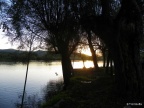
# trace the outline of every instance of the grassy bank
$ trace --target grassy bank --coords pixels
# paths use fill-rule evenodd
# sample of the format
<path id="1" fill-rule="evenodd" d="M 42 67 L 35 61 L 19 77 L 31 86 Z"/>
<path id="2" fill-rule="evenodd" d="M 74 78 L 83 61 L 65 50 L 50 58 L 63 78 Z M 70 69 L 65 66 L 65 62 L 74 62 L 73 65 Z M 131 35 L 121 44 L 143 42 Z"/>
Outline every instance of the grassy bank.
<path id="1" fill-rule="evenodd" d="M 142 103 L 142 100 L 136 100 L 131 98 L 131 99 L 119 97 L 116 94 L 114 83 L 114 78 L 104 73 L 104 71 L 101 67 L 99 70 L 95 71 L 92 69 L 78 70 L 80 69 L 75 70 L 75 75 L 71 79 L 70 85 L 66 91 L 62 91 L 58 92 L 49 99 L 48 100 L 47 102 L 43 104 L 43 108 L 122 108 L 127 105 L 127 103 L 137 102 L 138 103 Z M 142 106 L 138 105 L 140 106 L 136 106 L 136 108 L 142 108 Z"/>

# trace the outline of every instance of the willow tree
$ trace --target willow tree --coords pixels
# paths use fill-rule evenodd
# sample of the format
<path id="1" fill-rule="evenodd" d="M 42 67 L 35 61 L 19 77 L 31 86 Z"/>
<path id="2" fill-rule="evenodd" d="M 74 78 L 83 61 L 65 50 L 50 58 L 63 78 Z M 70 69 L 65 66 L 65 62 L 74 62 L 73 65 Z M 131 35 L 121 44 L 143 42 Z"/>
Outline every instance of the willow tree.
<path id="1" fill-rule="evenodd" d="M 141 25 L 142 21 L 142 16 L 141 11 L 139 6 L 139 2 L 136 1 L 138 0 L 122 0 L 121 2 L 117 1 L 114 2 L 119 2 L 120 5 L 116 6 L 116 4 L 112 4 L 111 0 L 101 0 L 101 8 L 102 10 L 100 14 L 98 15 L 92 11 L 91 12 L 93 14 L 89 14 L 90 12 L 86 13 L 82 16 L 81 21 L 82 26 L 87 30 L 94 32 L 97 35 L 104 41 L 108 48 L 114 62 L 115 70 L 115 76 L 117 88 L 118 93 L 119 93 L 124 96 L 126 95 L 131 96 L 136 96 L 144 93 L 141 92 L 144 90 L 144 74 L 142 70 L 141 71 L 140 56 L 140 50 L 139 46 L 142 33 L 141 31 L 142 27 Z M 117 14 L 111 14 L 116 12 L 115 10 L 115 6 L 119 8 L 119 11 L 117 11 Z M 90 7 L 89 11 L 90 10 L 96 10 Z"/>
<path id="2" fill-rule="evenodd" d="M 73 13 L 72 3 L 66 0 L 13 0 L 12 6 L 10 11 L 13 21 L 13 25 L 20 37 L 22 29 L 20 28 L 24 28 L 34 33 L 40 38 L 44 38 L 42 39 L 48 44 L 46 45 L 51 45 L 55 51 L 59 52 L 62 58 L 62 66 L 64 82 L 65 86 L 67 86 L 69 82 L 69 79 L 72 73 L 72 67 L 71 63 L 70 56 L 75 49 L 78 43 L 79 39 L 78 33 L 79 27 L 78 29 L 77 19 Z"/>

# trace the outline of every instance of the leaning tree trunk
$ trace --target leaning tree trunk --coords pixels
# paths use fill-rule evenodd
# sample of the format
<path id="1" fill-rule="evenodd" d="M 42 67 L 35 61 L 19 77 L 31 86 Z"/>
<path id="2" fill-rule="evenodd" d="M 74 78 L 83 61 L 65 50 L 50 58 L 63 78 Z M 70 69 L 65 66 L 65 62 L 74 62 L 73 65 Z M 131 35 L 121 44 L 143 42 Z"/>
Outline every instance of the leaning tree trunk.
<path id="1" fill-rule="evenodd" d="M 92 43 L 91 34 L 92 33 L 88 32 L 88 37 L 87 37 L 89 45 L 90 50 L 92 54 L 92 58 L 95 70 L 96 69 L 98 69 L 97 57 L 94 49 Z"/>

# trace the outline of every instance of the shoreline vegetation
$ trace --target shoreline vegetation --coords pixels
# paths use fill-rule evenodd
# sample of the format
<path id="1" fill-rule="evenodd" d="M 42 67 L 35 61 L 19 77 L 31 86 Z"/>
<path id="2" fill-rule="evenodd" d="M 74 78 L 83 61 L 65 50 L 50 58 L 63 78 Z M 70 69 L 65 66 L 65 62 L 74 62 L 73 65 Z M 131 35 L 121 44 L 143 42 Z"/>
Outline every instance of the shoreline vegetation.
<path id="1" fill-rule="evenodd" d="M 5 61 L 12 62 L 10 61 L 19 62 L 26 62 L 27 60 L 28 53 L 27 51 L 23 51 L 12 49 L 0 49 L 0 61 Z M 50 51 L 46 51 L 38 50 L 39 51 L 35 51 L 31 52 L 31 55 L 30 60 L 34 60 L 39 61 L 41 60 L 46 61 L 61 60 L 61 58 L 60 54 L 58 54 L 54 52 Z M 89 56 L 84 54 L 76 53 L 71 55 L 71 60 L 92 60 L 91 56 Z M 100 56 L 99 59 L 102 59 Z"/>
<path id="2" fill-rule="evenodd" d="M 42 104 L 42 108 L 129 108 L 133 107 L 142 108 L 144 104 L 144 100 L 138 97 L 130 96 L 132 97 L 126 97 L 128 96 L 123 97 L 119 96 L 116 91 L 115 86 L 114 76 L 111 76 L 106 73 L 104 68 L 101 67 L 97 70 L 92 69 L 94 68 L 80 69 L 74 69 L 74 76 L 72 76 L 70 80 L 70 84 L 67 89 L 68 90 L 62 91 L 64 90 L 57 90 L 55 87 L 55 90 L 49 91 L 48 95 L 45 97 L 47 98 L 46 102 Z M 141 103 L 138 105 L 133 105 L 130 103 Z"/>

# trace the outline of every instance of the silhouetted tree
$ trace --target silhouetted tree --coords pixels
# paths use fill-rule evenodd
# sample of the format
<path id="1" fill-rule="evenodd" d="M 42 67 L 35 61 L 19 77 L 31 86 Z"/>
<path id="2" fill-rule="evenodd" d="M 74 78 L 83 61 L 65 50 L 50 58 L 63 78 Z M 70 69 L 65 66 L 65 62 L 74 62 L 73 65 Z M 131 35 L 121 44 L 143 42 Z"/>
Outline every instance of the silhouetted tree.
<path id="1" fill-rule="evenodd" d="M 101 0 L 101 4 L 102 10 L 101 15 L 94 14 L 90 15 L 89 13 L 85 13 L 85 14 L 86 15 L 82 16 L 81 23 L 86 30 L 90 30 L 92 31 L 102 39 L 106 44 L 111 53 L 112 59 L 114 60 L 115 72 L 116 81 L 117 87 L 118 92 L 123 95 L 131 95 L 135 96 L 138 94 L 142 94 L 144 84 L 143 81 L 144 75 L 142 71 L 141 72 L 140 56 L 139 51 L 140 53 L 139 44 L 141 37 L 141 27 L 142 20 L 141 11 L 139 7 L 138 2 L 135 0 L 122 0 L 120 10 L 116 16 L 115 17 L 111 16 L 111 12 L 112 6 L 110 5 L 111 1 L 109 0 Z"/>
<path id="2" fill-rule="evenodd" d="M 78 43 L 79 39 L 78 33 L 79 27 L 78 29 L 77 19 L 74 14 L 73 11 L 73 4 L 71 1 L 63 0 L 48 0 L 50 1 L 44 0 L 29 0 L 25 1 L 23 0 L 19 1 L 13 0 L 11 11 L 13 20 L 13 25 L 15 28 L 19 36 L 22 34 L 22 28 L 25 28 L 30 31 L 34 33 L 40 38 L 42 37 L 45 41 L 47 43 L 51 45 L 54 49 L 56 51 L 60 53 L 62 58 L 62 65 L 64 81 L 65 86 L 67 86 L 69 82 L 69 79 L 72 73 L 72 67 L 71 63 L 70 56 L 75 49 Z M 30 29 L 33 28 L 35 29 Z"/>
<path id="3" fill-rule="evenodd" d="M 94 44 L 95 38 L 96 37 L 92 32 L 86 33 L 85 30 L 82 34 L 81 32 L 81 41 L 78 43 L 80 43 L 79 46 L 80 44 L 83 48 L 83 50 L 85 46 L 88 46 L 92 55 L 91 54 L 92 58 L 92 59 L 94 66 L 95 69 L 98 69 L 97 57 L 96 52 L 97 49 L 95 48 L 96 46 L 95 42 Z"/>
<path id="4" fill-rule="evenodd" d="M 97 69 L 98 69 L 97 59 L 96 52 L 94 49 L 92 42 L 92 36 L 91 32 L 88 32 L 88 38 L 87 36 L 88 42 L 88 43 L 90 50 L 92 54 L 92 59 L 94 64 L 94 68 Z"/>
<path id="5" fill-rule="evenodd" d="M 64 81 L 67 86 L 72 68 L 70 60 L 70 55 L 73 51 L 78 43 L 79 38 L 76 34 L 78 33 L 79 27 L 79 23 L 89 35 L 88 39 L 92 38 L 91 37 L 91 31 L 96 35 L 103 40 L 107 47 L 110 52 L 112 59 L 114 62 L 116 83 L 118 92 L 123 95 L 131 95 L 136 96 L 137 94 L 141 94 L 144 89 L 144 74 L 141 70 L 140 57 L 140 50 L 139 46 L 142 32 L 142 14 L 141 7 L 142 9 L 141 0 L 98 0 L 77 0 L 73 1 L 63 0 L 49 0 L 51 1 L 43 0 L 34 0 L 36 1 L 31 0 L 23 1 L 24 0 L 19 1 L 13 0 L 15 1 L 12 6 L 14 6 L 13 11 L 14 16 L 13 19 L 15 19 L 13 23 L 17 31 L 21 31 L 20 29 L 22 25 L 20 23 L 24 22 L 25 25 L 32 24 L 29 26 L 24 26 L 30 30 L 30 27 L 34 25 L 37 34 L 41 36 L 46 36 L 45 40 L 51 43 L 55 50 L 61 53 L 62 58 L 62 62 Z"/>
<path id="6" fill-rule="evenodd" d="M 8 21 L 7 12 L 9 8 L 9 6 L 7 2 L 8 1 L 1 0 L 0 3 L 0 29 L 4 30 L 2 31 L 4 32 L 9 29 L 7 25 Z"/>

